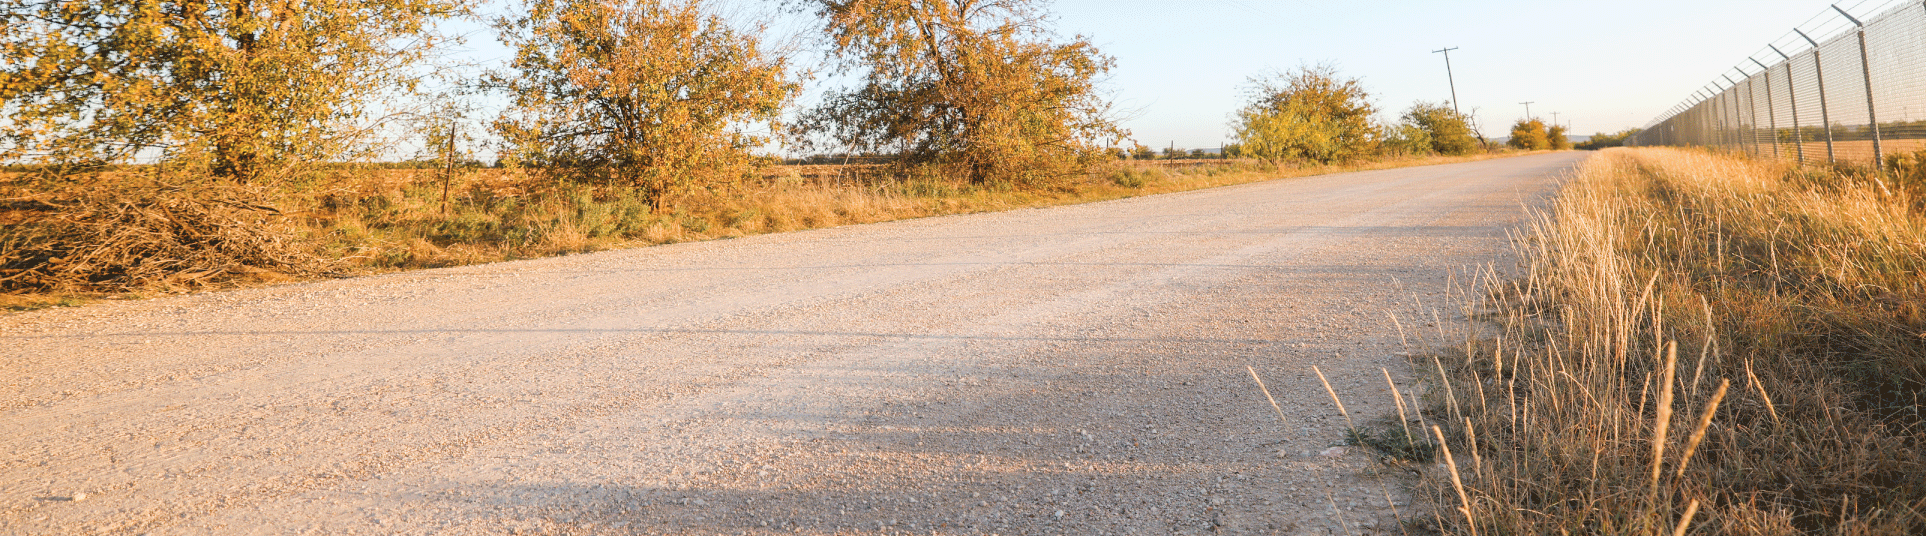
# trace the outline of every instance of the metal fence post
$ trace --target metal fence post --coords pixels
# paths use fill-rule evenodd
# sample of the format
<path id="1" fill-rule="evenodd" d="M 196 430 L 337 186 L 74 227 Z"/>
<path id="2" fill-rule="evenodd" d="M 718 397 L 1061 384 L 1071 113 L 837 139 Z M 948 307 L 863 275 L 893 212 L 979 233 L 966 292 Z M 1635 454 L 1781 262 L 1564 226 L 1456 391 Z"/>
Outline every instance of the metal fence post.
<path id="1" fill-rule="evenodd" d="M 1821 102 L 1822 122 L 1826 138 L 1828 163 L 1836 163 L 1836 155 L 1832 130 L 1832 124 L 1829 118 L 1829 109 L 1823 75 L 1823 64 L 1820 52 L 1820 44 L 1799 30 L 1795 28 L 1796 33 L 1813 45 L 1813 54 L 1815 65 L 1815 73 L 1818 84 Z"/>
<path id="2" fill-rule="evenodd" d="M 1712 111 L 1715 121 L 1718 146 L 1721 148 L 1728 144 L 1729 130 L 1727 127 L 1728 122 L 1727 105 L 1724 92 L 1721 91 L 1715 94 L 1713 103 L 1714 107 Z"/>
<path id="3" fill-rule="evenodd" d="M 1697 136 L 1700 146 L 1713 147 L 1717 145 L 1718 128 L 1716 115 L 1708 111 L 1716 105 L 1716 94 L 1708 94 L 1706 100 L 1701 103 L 1699 112 L 1700 118 L 1699 123 L 1700 131 Z"/>
<path id="4" fill-rule="evenodd" d="M 1735 140 L 1739 145 L 1734 149 L 1752 154 L 1752 150 L 1747 145 L 1753 130 L 1747 123 L 1748 113 L 1743 105 L 1747 100 L 1748 95 L 1740 90 L 1741 84 L 1736 83 L 1730 90 Z"/>
<path id="5" fill-rule="evenodd" d="M 1797 103 L 1796 87 L 1793 82 L 1791 58 L 1771 44 L 1767 46 L 1781 56 L 1787 69 L 1788 98 L 1791 107 L 1792 123 L 1796 153 L 1799 163 L 1803 164 L 1806 160 L 1803 144 L 1803 132 L 1800 126 Z"/>
<path id="6" fill-rule="evenodd" d="M 1741 96 L 1738 83 L 1734 83 L 1732 87 L 1727 90 L 1727 102 L 1731 127 L 1732 151 L 1741 152 L 1745 151 L 1744 136 L 1745 136 L 1744 119 L 1740 109 Z"/>
<path id="7" fill-rule="evenodd" d="M 1706 101 L 1702 102 L 1697 113 L 1699 117 L 1699 131 L 1696 136 L 1699 146 L 1712 147 L 1716 146 L 1716 136 L 1718 132 L 1716 123 L 1717 117 L 1709 111 L 1717 102 L 1709 97 Z"/>
<path id="8" fill-rule="evenodd" d="M 1760 147 L 1758 131 L 1756 108 L 1756 97 L 1754 93 L 1754 86 L 1750 76 L 1747 76 L 1744 84 L 1746 88 L 1744 95 L 1747 106 L 1749 124 L 1746 137 L 1752 142 L 1752 153 L 1756 156 L 1763 155 L 1764 151 Z M 1741 69 L 1741 75 L 1746 76 Z"/>
<path id="9" fill-rule="evenodd" d="M 1866 31 L 1863 23 L 1835 4 L 1832 7 L 1856 26 L 1856 32 L 1862 64 L 1862 70 L 1866 92 L 1869 122 L 1873 138 L 1874 156 L 1874 168 L 1876 172 L 1883 172 L 1883 152 L 1880 129 L 1876 114 L 1873 84 L 1870 71 L 1869 56 L 1866 40 Z"/>
<path id="10" fill-rule="evenodd" d="M 1769 126 L 1772 138 L 1773 157 L 1777 160 L 1782 158 L 1779 146 L 1779 133 L 1776 122 L 1776 109 L 1771 80 L 1772 68 L 1753 58 L 1747 58 L 1763 68 L 1763 76 L 1768 104 L 1768 110 Z M 1756 121 L 1756 111 L 1753 119 Z"/>

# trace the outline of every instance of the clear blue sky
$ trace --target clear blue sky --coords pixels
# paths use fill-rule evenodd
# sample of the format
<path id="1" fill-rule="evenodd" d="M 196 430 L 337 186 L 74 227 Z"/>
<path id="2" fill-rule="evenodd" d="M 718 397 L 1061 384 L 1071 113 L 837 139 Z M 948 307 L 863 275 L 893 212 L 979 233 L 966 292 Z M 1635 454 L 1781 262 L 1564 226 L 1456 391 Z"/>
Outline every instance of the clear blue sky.
<path id="1" fill-rule="evenodd" d="M 1310 63 L 1332 63 L 1346 76 L 1360 78 L 1388 118 L 1419 100 L 1444 101 L 1450 96 L 1443 56 L 1430 51 L 1450 46 L 1460 102 L 1468 113 L 1474 108 L 1486 134 L 1502 136 L 1512 121 L 1525 116 L 1524 101 L 1535 101 L 1530 111 L 1550 122 L 1553 112 L 1578 135 L 1642 126 L 1772 41 L 1830 8 L 1821 0 L 1619 0 L 1615 1 L 1413 0 L 1296 1 L 1233 0 L 1155 1 L 1142 0 L 1058 0 L 1054 5 L 1060 34 L 1084 34 L 1118 60 L 1109 83 L 1121 105 L 1136 112 L 1125 124 L 1140 142 L 1150 146 L 1215 147 L 1228 138 L 1228 115 L 1240 105 L 1240 88 L 1248 76 Z M 1882 0 L 1842 0 L 1842 7 L 1868 9 L 1891 3 Z"/>

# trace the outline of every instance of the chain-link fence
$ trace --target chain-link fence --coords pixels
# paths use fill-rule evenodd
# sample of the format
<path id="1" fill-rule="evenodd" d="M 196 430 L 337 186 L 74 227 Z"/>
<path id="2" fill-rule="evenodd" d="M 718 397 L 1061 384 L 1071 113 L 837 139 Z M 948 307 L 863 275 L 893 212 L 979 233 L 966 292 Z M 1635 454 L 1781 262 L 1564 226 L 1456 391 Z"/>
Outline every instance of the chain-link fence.
<path id="1" fill-rule="evenodd" d="M 1628 145 L 1679 145 L 1720 147 L 1761 157 L 1795 159 L 1804 162 L 1844 162 L 1880 166 L 1883 155 L 1926 150 L 1926 0 L 1863 0 L 1851 6 L 1835 6 L 1772 43 L 1626 140 Z"/>

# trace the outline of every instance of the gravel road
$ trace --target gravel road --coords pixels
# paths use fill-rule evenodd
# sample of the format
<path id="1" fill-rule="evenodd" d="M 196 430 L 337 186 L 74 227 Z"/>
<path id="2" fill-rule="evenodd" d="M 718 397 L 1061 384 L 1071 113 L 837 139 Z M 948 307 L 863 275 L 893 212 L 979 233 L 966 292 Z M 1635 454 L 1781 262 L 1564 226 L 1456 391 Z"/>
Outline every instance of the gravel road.
<path id="1" fill-rule="evenodd" d="M 1413 516 L 1405 493 L 1365 475 L 1365 454 L 1325 455 L 1344 427 L 1309 367 L 1321 366 L 1356 416 L 1392 412 L 1381 366 L 1407 381 L 1394 313 L 1408 330 L 1424 330 L 1452 272 L 1501 260 L 1507 232 L 1583 154 L 1555 153 L 1470 163 L 1322 176 L 1081 205 L 917 220 L 0 315 L 0 534 L 930 534 L 1397 533 L 1395 516 Z M 1282 422 L 1245 367 L 1261 373 L 1285 414 Z"/>

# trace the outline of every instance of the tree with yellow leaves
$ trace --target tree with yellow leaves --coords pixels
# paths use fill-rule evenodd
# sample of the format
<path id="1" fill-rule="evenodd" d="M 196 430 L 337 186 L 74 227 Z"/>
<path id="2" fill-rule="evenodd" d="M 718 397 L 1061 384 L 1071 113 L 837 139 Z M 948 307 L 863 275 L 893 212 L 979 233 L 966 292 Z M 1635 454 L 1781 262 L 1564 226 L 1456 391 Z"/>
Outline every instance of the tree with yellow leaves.
<path id="1" fill-rule="evenodd" d="M 1343 162 L 1376 154 L 1385 135 L 1371 117 L 1377 112 L 1368 93 L 1358 79 L 1341 77 L 1333 66 L 1303 66 L 1293 71 L 1252 78 L 1249 82 L 1250 102 L 1237 112 L 1233 123 L 1234 135 L 1245 154 L 1266 160 L 1329 163 Z"/>
<path id="2" fill-rule="evenodd" d="M 1547 150 L 1553 148 L 1546 125 L 1541 120 L 1534 118 L 1518 120 L 1512 128 L 1510 138 L 1507 143 L 1509 147 L 1526 150 Z"/>
<path id="3" fill-rule="evenodd" d="M 47 164 L 76 170 L 139 159 L 162 163 L 195 176 L 246 182 L 282 176 L 304 163 L 344 158 L 364 145 L 369 116 L 380 96 L 408 90 L 418 78 L 414 68 L 441 40 L 430 32 L 434 21 L 467 12 L 469 0 L 0 0 L 0 103 L 8 117 L 0 125 L 0 160 Z"/>
<path id="4" fill-rule="evenodd" d="M 861 82 L 855 88 L 832 93 L 821 106 L 805 114 L 799 126 L 803 134 L 849 150 L 899 153 L 906 167 L 927 166 L 959 175 L 975 183 L 1005 182 L 1036 187 L 1079 172 L 1104 159 L 1102 148 L 1126 136 L 1109 115 L 1110 105 L 1095 83 L 1114 63 L 1081 35 L 1063 42 L 1048 31 L 1042 3 L 1036 0 L 795 0 L 821 17 L 832 40 L 831 52 L 846 72 L 861 74 Z"/>
<path id="5" fill-rule="evenodd" d="M 525 14 L 496 21 L 504 41 L 517 49 L 511 71 L 492 74 L 489 81 L 512 94 L 515 103 L 492 126 L 505 142 L 504 162 L 547 172 L 565 180 L 630 186 L 642 189 L 659 211 L 680 195 L 749 175 L 757 160 L 749 151 L 770 141 L 767 135 L 752 134 L 746 127 L 757 123 L 775 130 L 780 114 L 799 86 L 788 78 L 786 57 L 764 53 L 754 32 L 737 32 L 717 16 L 705 15 L 697 3 L 654 0 L 533 0 Z"/>

